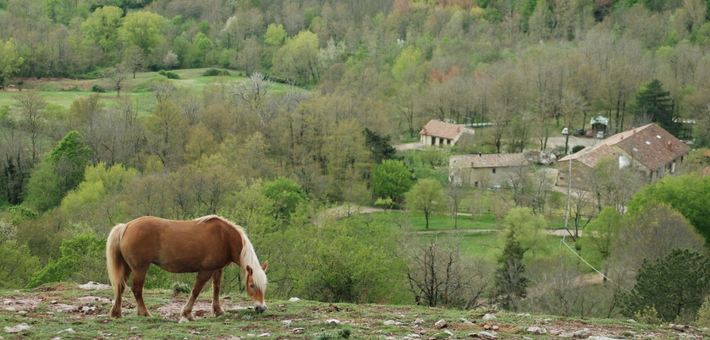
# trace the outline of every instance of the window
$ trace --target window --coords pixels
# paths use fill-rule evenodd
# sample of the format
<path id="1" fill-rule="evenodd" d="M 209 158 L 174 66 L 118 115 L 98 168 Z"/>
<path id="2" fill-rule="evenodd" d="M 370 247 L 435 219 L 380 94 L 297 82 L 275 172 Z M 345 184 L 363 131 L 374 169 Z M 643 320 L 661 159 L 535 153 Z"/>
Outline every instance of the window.
<path id="1" fill-rule="evenodd" d="M 478 181 L 475 181 L 474 183 L 474 187 L 478 188 Z"/>
<path id="2" fill-rule="evenodd" d="M 496 168 L 492 168 L 492 173 L 495 174 L 496 172 Z"/>

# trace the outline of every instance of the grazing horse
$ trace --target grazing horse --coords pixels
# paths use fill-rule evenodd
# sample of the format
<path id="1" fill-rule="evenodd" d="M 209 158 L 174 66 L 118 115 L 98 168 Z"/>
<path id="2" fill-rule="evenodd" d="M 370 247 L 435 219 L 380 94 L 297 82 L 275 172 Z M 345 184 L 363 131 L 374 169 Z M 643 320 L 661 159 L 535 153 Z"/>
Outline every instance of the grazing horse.
<path id="1" fill-rule="evenodd" d="M 193 320 L 192 309 L 195 301 L 206 282 L 211 278 L 213 286 L 212 315 L 221 315 L 226 314 L 218 302 L 223 269 L 233 262 L 241 267 L 247 293 L 254 305 L 255 311 L 261 313 L 267 309 L 264 299 L 267 283 L 266 270 L 268 260 L 261 267 L 250 241 L 242 228 L 219 216 L 209 215 L 190 221 L 177 221 L 148 216 L 135 219 L 125 224 L 118 224 L 111 231 L 107 240 L 106 250 L 108 273 L 114 291 L 115 301 L 110 313 L 111 317 L 117 318 L 122 317 L 122 296 L 129 277 L 133 272 L 133 281 L 131 288 L 137 302 L 137 315 L 151 317 L 143 301 L 143 286 L 149 266 L 153 264 L 167 271 L 174 273 L 197 272 L 197 277 L 189 300 L 180 313 L 180 321 Z"/>

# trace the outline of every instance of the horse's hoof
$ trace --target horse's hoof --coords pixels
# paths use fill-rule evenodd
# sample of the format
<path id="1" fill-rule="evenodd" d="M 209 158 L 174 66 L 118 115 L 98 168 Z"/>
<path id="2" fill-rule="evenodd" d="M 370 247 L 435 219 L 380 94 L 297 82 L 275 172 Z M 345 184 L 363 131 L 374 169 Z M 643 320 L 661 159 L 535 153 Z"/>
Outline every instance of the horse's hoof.
<path id="1" fill-rule="evenodd" d="M 224 315 L 227 313 L 223 310 L 225 309 L 220 308 L 220 310 L 214 311 L 216 310 L 212 310 L 212 315 L 215 316 L 219 316 Z"/>
<path id="2" fill-rule="evenodd" d="M 183 318 L 182 316 L 179 320 L 179 323 L 186 323 L 190 321 L 189 319 L 183 316 Z"/>

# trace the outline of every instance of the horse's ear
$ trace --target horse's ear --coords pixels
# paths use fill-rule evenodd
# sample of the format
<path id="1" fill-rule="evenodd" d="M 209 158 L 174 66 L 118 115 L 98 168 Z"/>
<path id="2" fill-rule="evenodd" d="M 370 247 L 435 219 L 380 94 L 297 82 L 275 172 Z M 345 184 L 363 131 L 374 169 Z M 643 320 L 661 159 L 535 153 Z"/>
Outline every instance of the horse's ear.
<path id="1" fill-rule="evenodd" d="M 253 270 L 250 265 L 247 265 L 246 268 L 248 275 L 253 275 Z"/>
<path id="2" fill-rule="evenodd" d="M 262 266 L 262 270 L 265 272 L 268 266 L 268 260 L 264 262 Z"/>

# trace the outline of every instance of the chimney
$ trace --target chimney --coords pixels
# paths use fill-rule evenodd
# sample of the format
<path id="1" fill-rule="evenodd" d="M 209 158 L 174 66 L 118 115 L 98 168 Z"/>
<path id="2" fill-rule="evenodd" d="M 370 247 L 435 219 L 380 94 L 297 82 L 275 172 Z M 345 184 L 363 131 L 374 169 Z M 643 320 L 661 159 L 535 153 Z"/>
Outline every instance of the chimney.
<path id="1" fill-rule="evenodd" d="M 622 134 L 621 133 L 620 140 L 623 140 L 624 139 L 624 135 Z"/>
<path id="2" fill-rule="evenodd" d="M 670 151 L 672 151 L 672 145 L 671 141 L 668 141 L 667 144 L 667 149 Z"/>

